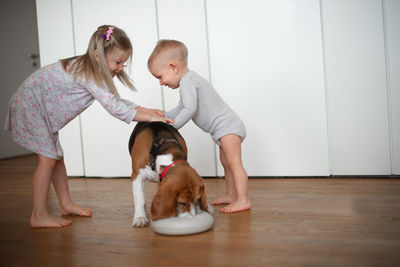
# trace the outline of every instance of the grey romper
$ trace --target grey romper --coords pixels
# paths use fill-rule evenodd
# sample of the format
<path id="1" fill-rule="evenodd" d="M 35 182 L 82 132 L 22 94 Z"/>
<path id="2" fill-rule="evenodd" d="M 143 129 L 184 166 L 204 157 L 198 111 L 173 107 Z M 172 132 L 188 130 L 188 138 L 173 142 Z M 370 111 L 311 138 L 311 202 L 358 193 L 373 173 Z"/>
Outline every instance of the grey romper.
<path id="1" fill-rule="evenodd" d="M 178 106 L 171 110 L 165 113 L 165 117 L 173 119 L 175 122 L 174 126 L 178 129 L 185 125 L 191 118 L 194 123 L 204 131 L 210 133 L 213 140 L 220 146 L 220 138 L 226 135 L 232 134 L 240 136 L 243 142 L 246 135 L 245 125 L 235 112 L 226 104 L 209 82 L 193 71 L 189 71 L 182 78 L 180 82 L 180 101 Z"/>
<path id="2" fill-rule="evenodd" d="M 120 99 L 112 94 L 109 90 L 100 88 L 93 82 L 86 83 L 82 77 L 74 81 L 72 76 L 63 70 L 60 62 L 58 62 L 39 69 L 28 77 L 13 95 L 9 103 L 8 112 L 6 120 L 5 129 L 9 131 L 12 139 L 20 145 L 36 153 L 55 159 L 60 159 L 63 155 L 63 151 L 59 142 L 58 131 L 88 107 L 96 100 L 112 115 L 117 118 L 128 123 L 132 122 L 136 114 L 136 109 L 137 105 L 127 100 Z"/>

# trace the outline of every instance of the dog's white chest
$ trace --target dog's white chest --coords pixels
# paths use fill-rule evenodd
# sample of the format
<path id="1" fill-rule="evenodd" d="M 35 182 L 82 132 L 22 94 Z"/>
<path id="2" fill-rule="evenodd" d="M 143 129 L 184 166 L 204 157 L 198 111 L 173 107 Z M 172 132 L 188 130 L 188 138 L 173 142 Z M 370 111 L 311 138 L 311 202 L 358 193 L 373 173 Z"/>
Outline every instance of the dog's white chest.
<path id="1" fill-rule="evenodd" d="M 157 156 L 155 161 L 156 169 L 157 173 L 160 173 L 161 166 L 167 166 L 173 163 L 173 155 L 171 154 L 166 154 L 162 155 L 159 155 Z"/>

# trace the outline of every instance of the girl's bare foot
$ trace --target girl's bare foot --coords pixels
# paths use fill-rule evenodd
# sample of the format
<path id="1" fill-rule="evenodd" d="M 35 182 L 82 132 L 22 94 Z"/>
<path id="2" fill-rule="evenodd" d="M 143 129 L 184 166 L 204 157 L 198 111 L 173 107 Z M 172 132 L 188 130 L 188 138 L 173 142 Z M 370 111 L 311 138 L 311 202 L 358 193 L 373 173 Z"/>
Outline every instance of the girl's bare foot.
<path id="1" fill-rule="evenodd" d="M 228 195 L 223 195 L 225 196 L 222 196 L 214 200 L 213 200 L 211 204 L 213 205 L 228 204 L 233 203 L 235 199 L 233 199 L 235 198 Z"/>
<path id="2" fill-rule="evenodd" d="M 221 209 L 220 212 L 227 213 L 231 213 L 238 212 L 250 209 L 251 208 L 251 204 L 250 201 L 240 201 L 238 200 L 234 202 Z"/>
<path id="3" fill-rule="evenodd" d="M 42 215 L 32 215 L 30 220 L 30 224 L 32 228 L 46 228 L 59 227 L 63 227 L 68 226 L 72 224 L 72 221 L 67 219 L 60 218 L 49 214 L 46 214 Z"/>
<path id="4" fill-rule="evenodd" d="M 92 213 L 90 209 L 88 208 L 82 208 L 75 204 L 71 202 L 70 204 L 65 205 L 60 208 L 60 211 L 62 215 L 76 215 L 88 217 L 91 216 Z"/>

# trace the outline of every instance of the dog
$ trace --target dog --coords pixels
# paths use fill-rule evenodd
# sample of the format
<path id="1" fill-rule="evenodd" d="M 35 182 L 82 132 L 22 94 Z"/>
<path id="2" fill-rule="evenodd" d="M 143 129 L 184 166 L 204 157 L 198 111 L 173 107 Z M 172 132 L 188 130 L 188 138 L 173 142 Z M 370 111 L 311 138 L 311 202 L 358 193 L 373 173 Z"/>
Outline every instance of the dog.
<path id="1" fill-rule="evenodd" d="M 144 184 L 145 180 L 158 183 L 157 193 L 153 198 L 151 206 L 151 217 L 153 221 L 160 219 L 187 214 L 186 216 L 194 215 L 196 205 L 203 210 L 208 211 L 208 207 L 203 180 L 197 172 L 191 167 L 187 161 L 187 147 L 183 138 L 173 126 L 162 122 L 139 122 L 135 127 L 129 139 L 129 150 L 132 161 L 132 173 L 131 178 L 134 203 L 134 217 L 132 223 L 133 227 L 144 227 L 150 222 L 146 216 L 145 207 Z"/>

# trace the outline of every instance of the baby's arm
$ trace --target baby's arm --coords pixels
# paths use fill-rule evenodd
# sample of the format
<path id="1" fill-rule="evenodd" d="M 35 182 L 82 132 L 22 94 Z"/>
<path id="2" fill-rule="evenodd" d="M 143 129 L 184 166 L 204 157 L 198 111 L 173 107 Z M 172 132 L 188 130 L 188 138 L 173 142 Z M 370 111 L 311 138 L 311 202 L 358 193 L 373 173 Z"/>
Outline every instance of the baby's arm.
<path id="1" fill-rule="evenodd" d="M 173 109 L 164 113 L 165 117 L 171 118 L 174 119 L 179 113 L 181 109 L 181 106 L 179 105 L 177 106 Z"/>
<path id="2" fill-rule="evenodd" d="M 192 84 L 184 84 L 186 85 L 181 85 L 180 90 L 180 101 L 178 106 L 171 110 L 165 113 L 165 116 L 173 119 L 176 122 L 172 125 L 178 129 L 185 125 L 192 118 L 196 112 L 197 108 L 197 94 L 196 87 Z"/>

